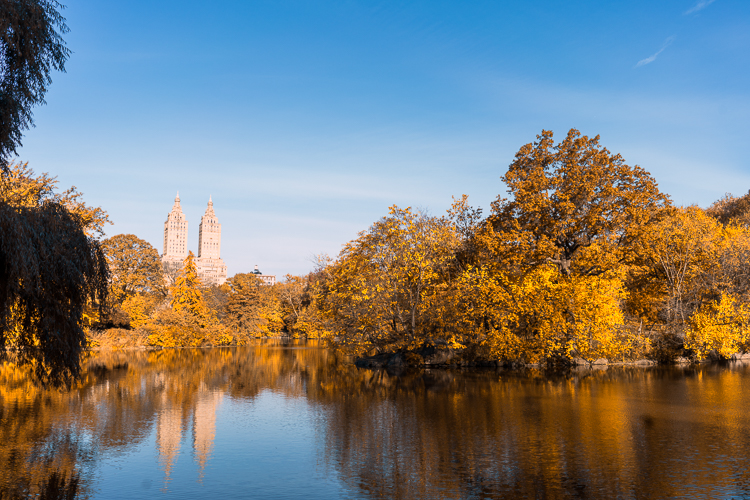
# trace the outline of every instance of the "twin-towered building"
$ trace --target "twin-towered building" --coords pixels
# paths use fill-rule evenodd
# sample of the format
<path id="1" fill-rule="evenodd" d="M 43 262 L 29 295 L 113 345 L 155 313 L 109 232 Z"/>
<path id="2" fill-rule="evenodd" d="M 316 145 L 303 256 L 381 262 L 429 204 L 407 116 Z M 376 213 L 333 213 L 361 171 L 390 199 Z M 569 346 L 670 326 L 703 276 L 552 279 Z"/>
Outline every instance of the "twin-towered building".
<path id="1" fill-rule="evenodd" d="M 221 285 L 227 280 L 227 268 L 220 256 L 221 244 L 221 226 L 214 212 L 212 201 L 210 197 L 208 205 L 199 225 L 199 244 L 198 255 L 195 261 L 200 280 L 205 285 Z M 181 209 L 180 200 L 178 192 L 173 207 L 164 225 L 164 251 L 162 257 L 162 261 L 168 264 L 173 263 L 180 266 L 188 254 L 187 238 L 188 234 L 188 223 Z"/>
<path id="2" fill-rule="evenodd" d="M 227 267 L 220 256 L 221 246 L 221 226 L 214 211 L 211 197 L 209 197 L 208 205 L 199 225 L 199 244 L 198 255 L 195 262 L 199 278 L 204 286 L 220 285 L 227 281 Z M 165 264 L 174 266 L 179 269 L 188 254 L 187 238 L 188 234 L 188 222 L 182 211 L 178 192 L 173 206 L 164 225 L 164 251 L 162 255 L 162 260 Z M 256 264 L 253 274 L 265 285 L 274 285 L 276 281 L 275 275 L 263 275 Z"/>

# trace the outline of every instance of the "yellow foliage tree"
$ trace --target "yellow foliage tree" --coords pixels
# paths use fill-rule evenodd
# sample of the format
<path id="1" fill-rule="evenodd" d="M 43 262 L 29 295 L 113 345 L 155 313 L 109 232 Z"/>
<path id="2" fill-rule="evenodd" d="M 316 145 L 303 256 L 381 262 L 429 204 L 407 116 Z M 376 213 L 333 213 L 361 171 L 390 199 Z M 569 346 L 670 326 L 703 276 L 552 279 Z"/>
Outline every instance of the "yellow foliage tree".
<path id="1" fill-rule="evenodd" d="M 141 294 L 135 294 L 126 298 L 122 304 L 122 309 L 128 316 L 131 328 L 137 329 L 146 324 L 154 307 L 153 300 Z"/>
<path id="2" fill-rule="evenodd" d="M 547 262 L 555 264 L 563 275 L 600 275 L 633 260 L 642 231 L 652 223 L 663 208 L 669 205 L 669 199 L 660 192 L 654 179 L 642 168 L 625 164 L 624 159 L 599 145 L 599 137 L 590 138 L 571 128 L 564 140 L 555 146 L 551 131 L 542 131 L 536 142 L 522 146 L 503 178 L 511 199 L 499 198 L 494 202 L 488 224 L 483 232 L 484 246 L 493 259 L 507 262 L 510 267 L 522 270 Z"/>
<path id="3" fill-rule="evenodd" d="M 613 358 L 622 354 L 630 345 L 621 330 L 624 321 L 621 306 L 625 293 L 621 280 L 615 277 L 593 276 L 566 277 L 560 273 L 555 265 L 539 266 L 519 280 L 492 278 L 486 274 L 480 278 L 483 283 L 472 288 L 476 291 L 483 290 L 483 297 L 477 301 L 491 304 L 482 312 L 487 320 L 486 334 L 482 343 L 490 357 L 507 360 L 517 360 L 529 363 L 537 363 L 556 358 L 581 357 L 590 361 L 600 357 Z"/>
<path id="4" fill-rule="evenodd" d="M 201 290 L 200 292 L 201 283 L 197 272 L 197 268 L 194 261 L 194 255 L 191 250 L 183 263 L 183 267 L 180 274 L 176 280 L 175 285 L 170 289 L 172 296 L 171 303 L 172 309 L 179 312 L 186 311 L 200 318 L 204 313 Z"/>
<path id="5" fill-rule="evenodd" d="M 731 296 L 723 294 L 718 301 L 713 301 L 705 304 L 691 316 L 685 339 L 685 347 L 694 351 L 699 359 L 704 359 L 713 351 L 719 356 L 728 360 L 733 354 L 746 347 L 750 333 L 748 316 L 750 312 L 746 306 L 740 304 Z"/>
<path id="6" fill-rule="evenodd" d="M 389 208 L 389 216 L 382 219 L 345 246 L 336 262 L 327 269 L 329 278 L 320 289 L 321 306 L 338 326 L 340 343 L 359 351 L 406 348 L 445 340 L 446 332 L 436 328 L 433 320 L 440 315 L 430 307 L 434 304 L 433 296 L 438 292 L 440 283 L 447 279 L 459 238 L 449 220 L 394 206 Z"/>
<path id="7" fill-rule="evenodd" d="M 220 323 L 213 312 L 205 305 L 200 288 L 201 284 L 194 261 L 194 254 L 190 251 L 183 263 L 183 267 L 174 287 L 170 289 L 172 296 L 170 309 L 165 308 L 158 311 L 146 325 L 146 329 L 150 332 L 148 339 L 150 345 L 169 347 L 185 346 L 190 347 L 196 347 L 204 345 L 231 345 L 236 341 L 223 324 Z"/>

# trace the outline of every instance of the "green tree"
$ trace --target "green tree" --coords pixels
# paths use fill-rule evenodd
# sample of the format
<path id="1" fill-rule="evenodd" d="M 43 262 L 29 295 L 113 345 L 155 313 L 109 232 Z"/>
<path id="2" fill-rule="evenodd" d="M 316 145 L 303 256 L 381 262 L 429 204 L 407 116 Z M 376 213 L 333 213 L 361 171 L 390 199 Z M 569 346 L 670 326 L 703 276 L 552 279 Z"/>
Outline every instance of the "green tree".
<path id="1" fill-rule="evenodd" d="M 157 250 L 147 242 L 131 234 L 120 234 L 107 239 L 102 242 L 102 247 L 108 262 L 110 273 L 110 287 L 112 300 L 119 306 L 127 298 L 139 293 L 144 294 L 154 293 L 166 297 L 166 290 L 162 273 L 162 264 Z"/>
<path id="2" fill-rule="evenodd" d="M 10 158 L 21 144 L 22 131 L 33 125 L 32 107 L 44 103 L 44 96 L 51 82 L 51 70 L 64 71 L 64 65 L 70 53 L 61 35 L 69 31 L 59 10 L 64 7 L 55 0 L 0 0 L 0 167 L 6 172 Z"/>

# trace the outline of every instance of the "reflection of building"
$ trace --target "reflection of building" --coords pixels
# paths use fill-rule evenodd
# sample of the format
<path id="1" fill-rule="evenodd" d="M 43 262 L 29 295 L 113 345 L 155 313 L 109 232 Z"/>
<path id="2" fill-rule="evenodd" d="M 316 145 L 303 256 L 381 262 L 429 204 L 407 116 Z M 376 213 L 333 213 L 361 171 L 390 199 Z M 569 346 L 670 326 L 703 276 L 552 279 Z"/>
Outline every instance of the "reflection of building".
<path id="1" fill-rule="evenodd" d="M 223 397 L 221 391 L 208 391 L 203 384 L 197 395 L 192 418 L 192 447 L 195 458 L 199 465 L 201 478 L 212 451 L 216 432 L 216 411 Z M 185 428 L 187 423 L 182 419 L 185 415 L 180 406 L 171 404 L 166 400 L 166 391 L 163 395 L 163 408 L 158 414 L 156 442 L 160 463 L 165 473 L 165 482 L 169 481 L 172 469 L 178 457 Z"/>
<path id="2" fill-rule="evenodd" d="M 161 463 L 165 473 L 165 482 L 169 480 L 172 468 L 179 452 L 182 436 L 182 412 L 180 408 L 172 405 L 171 407 L 164 409 L 159 413 L 157 431 L 156 441 Z"/>
<path id="3" fill-rule="evenodd" d="M 271 286 L 275 284 L 276 279 L 275 275 L 265 275 L 260 272 L 256 264 L 253 273 L 256 277 L 262 281 L 264 285 Z"/>
<path id="4" fill-rule="evenodd" d="M 201 391 L 196 402 L 193 418 L 193 448 L 202 475 L 204 469 L 212 450 L 215 437 L 216 425 L 216 414 L 217 408 L 222 399 L 222 394 L 217 391 Z"/>
<path id="5" fill-rule="evenodd" d="M 209 198 L 208 206 L 199 226 L 199 243 L 198 256 L 195 260 L 199 278 L 204 285 L 222 285 L 227 279 L 227 267 L 220 256 L 221 244 L 221 226 L 214 211 L 212 199 Z M 187 237 L 188 233 L 188 223 L 181 209 L 179 193 L 164 225 L 164 251 L 162 255 L 162 261 L 168 266 L 181 266 L 188 253 Z"/>

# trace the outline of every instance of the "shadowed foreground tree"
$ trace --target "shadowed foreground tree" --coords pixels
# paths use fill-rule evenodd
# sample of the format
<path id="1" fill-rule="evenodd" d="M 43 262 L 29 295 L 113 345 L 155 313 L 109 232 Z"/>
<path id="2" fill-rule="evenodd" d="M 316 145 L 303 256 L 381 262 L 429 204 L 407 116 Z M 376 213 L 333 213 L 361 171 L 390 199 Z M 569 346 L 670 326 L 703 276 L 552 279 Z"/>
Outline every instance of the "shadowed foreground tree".
<path id="1" fill-rule="evenodd" d="M 0 356 L 13 358 L 23 364 L 31 364 L 40 380 L 57 384 L 67 382 L 79 374 L 79 355 L 85 346 L 84 311 L 89 304 L 102 304 L 107 296 L 108 267 L 99 243 L 86 232 L 99 232 L 107 216 L 100 210 L 85 206 L 74 188 L 60 195 L 53 192 L 55 181 L 45 174 L 37 177 L 24 165 L 18 165 L 0 179 Z"/>
<path id="2" fill-rule="evenodd" d="M 11 357 L 22 363 L 33 365 L 35 373 L 41 381 L 56 383 L 68 382 L 80 373 L 79 356 L 86 342 L 83 329 L 84 309 L 92 301 L 106 299 L 108 270 L 101 248 L 90 232 L 100 233 L 107 216 L 99 209 L 90 209 L 81 202 L 74 188 L 59 195 L 53 194 L 54 178 L 45 175 L 35 179 L 24 165 L 11 170 L 8 162 L 21 144 L 22 131 L 33 125 L 31 107 L 44 103 L 44 96 L 50 83 L 52 69 L 62 71 L 70 52 L 61 36 L 69 30 L 59 11 L 64 7 L 55 0 L 0 0 L 0 183 L 0 357 Z"/>
<path id="3" fill-rule="evenodd" d="M 70 53 L 61 35 L 69 31 L 59 10 L 64 7 L 55 0 L 0 0 L 0 170 L 7 171 L 10 158 L 21 144 L 22 131 L 33 125 L 31 107 L 44 103 L 44 96 L 51 81 L 50 70 L 64 71 L 64 65 Z"/>

